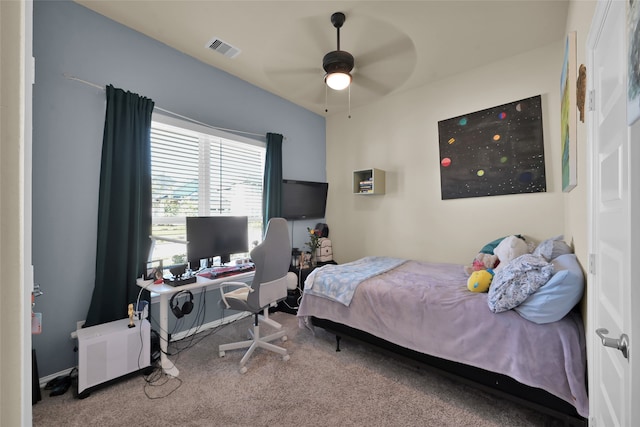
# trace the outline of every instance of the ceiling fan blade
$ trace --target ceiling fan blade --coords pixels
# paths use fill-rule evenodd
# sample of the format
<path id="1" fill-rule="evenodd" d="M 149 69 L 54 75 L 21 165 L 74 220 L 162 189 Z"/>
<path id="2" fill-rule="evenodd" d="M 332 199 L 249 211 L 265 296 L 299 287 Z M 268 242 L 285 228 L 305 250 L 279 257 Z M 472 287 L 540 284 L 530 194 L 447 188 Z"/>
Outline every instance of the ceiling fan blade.
<path id="1" fill-rule="evenodd" d="M 336 31 L 331 25 L 329 18 L 329 16 L 321 15 L 317 15 L 308 17 L 297 23 L 292 34 L 294 38 L 307 37 L 313 41 L 314 47 L 318 50 L 314 53 L 320 53 L 320 55 L 336 49 Z M 321 57 L 317 60 L 320 64 Z"/>
<path id="2" fill-rule="evenodd" d="M 356 56 L 356 66 L 353 77 L 354 83 L 360 85 L 365 89 L 371 91 L 379 96 L 386 95 L 403 84 L 411 75 L 415 67 L 416 61 L 415 50 L 412 42 L 407 38 L 398 38 L 383 45 L 371 50 L 366 54 Z M 384 52 L 391 52 L 395 53 L 385 56 Z"/>
<path id="3" fill-rule="evenodd" d="M 281 38 L 268 42 L 267 55 L 283 60 L 289 63 L 294 62 L 304 65 L 317 64 L 321 70 L 322 64 L 322 56 L 328 52 L 336 49 L 336 43 L 335 34 L 327 16 L 321 15 L 316 15 L 303 18 L 287 25 L 287 29 Z"/>
<path id="4" fill-rule="evenodd" d="M 355 57 L 355 67 L 353 73 L 353 85 L 360 86 L 362 90 L 370 94 L 379 96 L 387 94 L 397 87 L 401 86 L 411 75 L 416 65 L 417 57 L 415 46 L 411 38 L 394 26 L 384 21 L 362 15 L 354 14 L 348 15 L 343 28 L 341 44 L 345 50 L 350 52 Z M 388 82 L 393 82 L 393 87 Z"/>
<path id="5" fill-rule="evenodd" d="M 413 63 L 414 65 L 417 57 L 413 41 L 407 37 L 403 37 L 392 40 L 388 40 L 383 44 L 374 46 L 366 52 L 357 52 L 357 63 L 360 68 L 363 68 L 374 63 L 381 61 L 391 61 L 395 62 L 399 61 Z"/>
<path id="6" fill-rule="evenodd" d="M 386 84 L 379 80 L 375 80 L 371 78 L 364 74 L 361 73 L 353 76 L 353 85 L 357 88 L 361 88 L 367 91 L 372 92 L 378 96 L 382 96 L 387 94 L 391 92 L 394 88 L 391 83 L 386 83 Z"/>
<path id="7" fill-rule="evenodd" d="M 291 76 L 307 75 L 305 76 L 314 75 L 318 75 L 323 76 L 323 71 L 319 67 L 313 68 L 312 67 L 300 68 L 286 67 L 280 66 L 276 68 L 266 68 L 264 72 L 272 76 L 280 76 L 288 78 Z"/>
<path id="8" fill-rule="evenodd" d="M 309 88 L 308 96 L 311 101 L 312 102 L 319 106 L 325 106 L 327 102 L 328 98 L 328 92 L 326 92 L 326 86 L 323 84 L 317 85 Z"/>
<path id="9" fill-rule="evenodd" d="M 325 54 L 336 47 L 335 32 L 329 20 L 330 14 L 309 16 L 298 20 L 288 25 L 283 37 L 270 43 L 265 54 L 272 58 L 277 58 L 277 67 L 264 68 L 265 75 L 278 86 L 284 86 L 292 93 L 302 93 L 310 86 L 317 84 L 321 88 L 323 84 L 324 71 L 322 67 L 322 59 Z"/>

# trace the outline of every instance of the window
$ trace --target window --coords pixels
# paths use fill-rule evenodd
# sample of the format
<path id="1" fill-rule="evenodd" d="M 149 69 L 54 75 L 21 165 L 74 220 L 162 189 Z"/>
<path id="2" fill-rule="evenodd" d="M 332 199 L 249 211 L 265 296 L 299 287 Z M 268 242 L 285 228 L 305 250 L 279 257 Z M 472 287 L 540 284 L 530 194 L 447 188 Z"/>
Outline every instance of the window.
<path id="1" fill-rule="evenodd" d="M 152 199 L 152 235 L 156 237 L 152 254 L 153 260 L 162 260 L 165 267 L 186 262 L 186 216 L 245 215 L 249 217 L 249 247 L 262 240 L 262 190 L 265 150 L 264 143 L 184 121 L 154 114 L 151 131 Z"/>

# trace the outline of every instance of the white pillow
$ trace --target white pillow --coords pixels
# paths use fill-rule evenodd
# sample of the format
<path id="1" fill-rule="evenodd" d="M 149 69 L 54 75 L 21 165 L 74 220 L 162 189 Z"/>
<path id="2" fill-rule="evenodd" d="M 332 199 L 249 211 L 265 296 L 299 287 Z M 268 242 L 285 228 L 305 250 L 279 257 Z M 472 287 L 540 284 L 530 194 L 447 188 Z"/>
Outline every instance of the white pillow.
<path id="1" fill-rule="evenodd" d="M 573 252 L 570 246 L 563 241 L 563 236 L 561 235 L 546 240 L 542 242 L 534 249 L 533 254 L 538 255 L 544 257 L 548 261 L 550 261 L 561 255 L 568 254 Z"/>
<path id="2" fill-rule="evenodd" d="M 584 275 L 575 254 L 565 254 L 557 257 L 551 261 L 555 272 L 549 281 L 514 309 L 526 319 L 539 324 L 550 323 L 561 319 L 572 310 L 582 297 L 584 289 Z"/>
<path id="3" fill-rule="evenodd" d="M 553 266 L 542 257 L 531 254 L 525 254 L 513 260 L 503 269 L 496 273 L 490 286 L 487 300 L 490 311 L 494 313 L 499 313 L 516 307 L 526 300 L 529 296 L 533 294 L 549 280 L 553 271 Z"/>

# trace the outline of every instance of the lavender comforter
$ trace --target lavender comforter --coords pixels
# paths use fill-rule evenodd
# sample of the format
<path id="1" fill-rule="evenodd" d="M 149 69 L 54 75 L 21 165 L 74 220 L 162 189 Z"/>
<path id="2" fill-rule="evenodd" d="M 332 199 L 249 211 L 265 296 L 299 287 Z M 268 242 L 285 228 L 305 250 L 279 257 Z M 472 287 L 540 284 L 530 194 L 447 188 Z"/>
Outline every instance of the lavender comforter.
<path id="1" fill-rule="evenodd" d="M 467 276 L 462 265 L 408 261 L 400 266 L 364 281 L 356 288 L 351 304 L 347 306 L 316 295 L 304 294 L 297 315 L 302 319 L 312 316 L 329 320 L 361 330 L 401 346 L 430 355 L 507 375 L 526 385 L 543 389 L 573 405 L 581 416 L 588 417 L 588 401 L 585 377 L 586 364 L 584 331 L 581 318 L 571 313 L 559 321 L 542 325 L 528 321 L 512 310 L 495 314 L 488 309 L 487 293 L 471 293 L 466 286 Z"/>

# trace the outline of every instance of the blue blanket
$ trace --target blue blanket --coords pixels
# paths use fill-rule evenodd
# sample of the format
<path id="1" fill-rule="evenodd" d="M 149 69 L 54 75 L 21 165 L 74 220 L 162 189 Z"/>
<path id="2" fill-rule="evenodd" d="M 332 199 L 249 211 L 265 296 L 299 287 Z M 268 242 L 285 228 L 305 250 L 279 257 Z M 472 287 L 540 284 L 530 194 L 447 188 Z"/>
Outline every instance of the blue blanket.
<path id="1" fill-rule="evenodd" d="M 306 279 L 305 284 L 304 292 L 329 299 L 340 303 L 348 307 L 358 285 L 365 280 L 388 271 L 406 262 L 408 260 L 386 257 L 366 257 L 350 263 L 338 265 L 327 265 L 313 271 Z"/>

